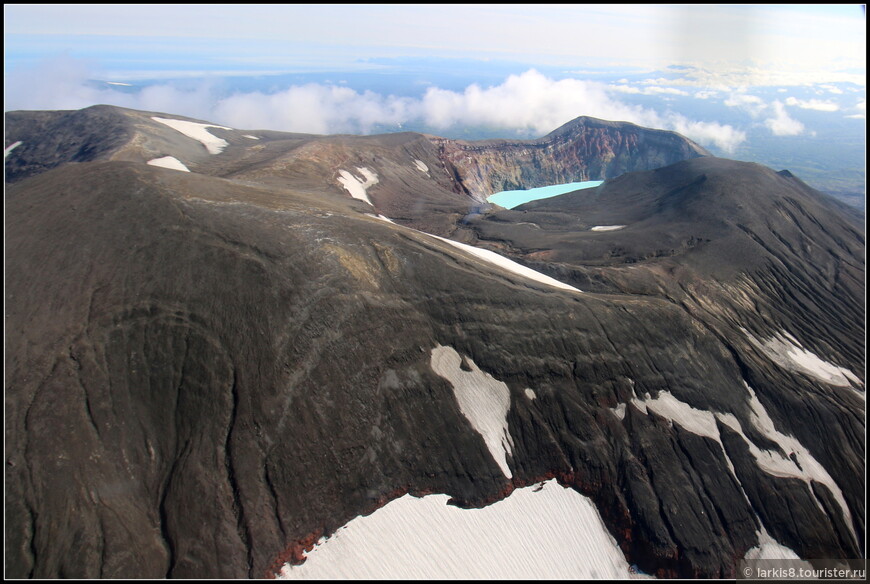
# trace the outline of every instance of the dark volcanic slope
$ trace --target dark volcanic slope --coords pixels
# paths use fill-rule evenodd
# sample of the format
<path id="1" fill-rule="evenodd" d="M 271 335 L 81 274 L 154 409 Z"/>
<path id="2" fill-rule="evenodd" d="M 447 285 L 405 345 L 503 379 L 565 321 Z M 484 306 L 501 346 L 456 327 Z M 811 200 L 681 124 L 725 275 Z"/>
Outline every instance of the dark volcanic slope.
<path id="1" fill-rule="evenodd" d="M 6 577 L 242 578 L 270 575 L 308 543 L 404 494 L 447 493 L 461 506 L 481 506 L 552 476 L 592 499 L 628 561 L 657 576 L 728 577 L 764 533 L 808 559 L 861 557 L 865 539 L 864 238 L 861 220 L 793 177 L 751 164 L 705 157 L 620 176 L 597 188 L 490 214 L 475 197 L 469 175 L 497 183 L 501 167 L 540 168 L 540 178 L 557 171 L 505 143 L 477 144 L 480 166 L 462 169 L 450 145 L 420 134 L 318 137 L 209 128 L 228 145 L 220 155 L 142 112 L 88 107 L 74 133 L 52 112 L 15 121 L 6 142 L 23 141 L 6 160 L 15 182 L 6 189 Z M 460 377 L 474 365 L 509 387 L 507 474 L 459 407 L 453 380 L 438 373 L 432 361 L 439 347 L 451 347 L 465 360 L 452 373 Z M 505 270 L 407 225 L 488 246 L 585 291 L 559 289 Z M 370 173 L 379 179 L 365 190 L 372 204 L 352 198 L 337 178 L 365 180 Z M 580 121 L 561 130 L 568 135 L 595 135 L 601 145 L 605 129 Z M 194 172 L 186 173 L 143 164 L 161 156 L 175 156 Z M 106 145 L 88 116 L 103 116 L 116 131 Z M 51 127 L 66 138 L 27 134 Z M 402 221 L 402 226 L 376 219 L 375 211 Z M 571 161 L 581 175 L 592 159 Z"/>
<path id="2" fill-rule="evenodd" d="M 778 540 L 810 558 L 860 556 L 863 521 L 862 399 L 852 389 L 828 386 L 781 370 L 679 304 L 647 295 L 594 295 L 560 290 L 503 272 L 422 233 L 365 216 L 368 206 L 338 194 L 311 194 L 122 162 L 102 162 L 63 167 L 11 186 L 7 192 L 6 560 L 8 577 L 260 577 L 277 568 L 299 542 L 333 530 L 403 493 L 448 493 L 465 505 L 480 505 L 500 498 L 514 489 L 553 476 L 593 499 L 628 559 L 649 573 L 734 577 L 735 561 L 756 543 L 762 526 Z M 514 444 L 508 480 L 459 409 L 450 383 L 431 368 L 433 348 L 448 345 L 510 388 L 509 431 Z M 767 450 L 788 466 L 780 439 L 758 420 L 769 411 L 778 428 L 801 439 L 793 459 L 809 468 L 818 458 L 833 476 L 810 478 L 793 465 L 784 477 L 763 468 L 751 452 Z M 710 413 L 703 431 L 654 404 L 674 402 Z"/>
<path id="3" fill-rule="evenodd" d="M 545 272 L 558 273 L 576 285 L 590 289 L 659 295 L 680 302 L 696 302 L 715 294 L 714 289 L 731 298 L 731 304 L 741 304 L 740 294 L 751 297 L 756 315 L 740 325 L 747 327 L 760 318 L 787 328 L 810 346 L 859 371 L 863 360 L 864 235 L 862 221 L 856 211 L 812 189 L 788 173 L 778 173 L 757 164 L 707 157 L 686 161 L 652 171 L 625 174 L 596 188 L 529 203 L 512 210 L 501 211 L 467 224 L 482 243 L 491 243 Z M 594 231 L 602 226 L 623 227 L 607 231 Z M 716 296 L 707 299 L 715 305 L 724 299 Z"/>
<path id="4" fill-rule="evenodd" d="M 5 167 L 5 182 L 15 182 L 69 162 L 84 162 L 108 157 L 131 140 L 133 131 L 126 117 L 118 114 L 117 107 L 98 106 L 74 111 L 14 111 L 5 113 L 5 148 L 16 142 L 23 142 L 7 156 L 9 160 Z"/>
<path id="5" fill-rule="evenodd" d="M 499 250 L 532 267 L 583 288 L 664 298 L 682 307 L 728 345 L 783 433 L 794 435 L 815 454 L 839 481 L 852 507 L 858 533 L 864 532 L 864 481 L 855 479 L 864 472 L 864 404 L 842 387 L 856 387 L 863 401 L 865 364 L 865 241 L 862 220 L 852 209 L 812 189 L 786 171 L 778 173 L 759 165 L 709 157 L 685 161 L 657 170 L 627 174 L 591 189 L 535 202 L 487 216 L 468 225 L 481 244 Z M 799 361 L 818 363 L 812 355 L 827 363 L 822 370 L 846 369 L 858 378 L 850 381 L 800 366 Z M 592 231 L 595 226 L 625 226 L 611 231 Z"/>

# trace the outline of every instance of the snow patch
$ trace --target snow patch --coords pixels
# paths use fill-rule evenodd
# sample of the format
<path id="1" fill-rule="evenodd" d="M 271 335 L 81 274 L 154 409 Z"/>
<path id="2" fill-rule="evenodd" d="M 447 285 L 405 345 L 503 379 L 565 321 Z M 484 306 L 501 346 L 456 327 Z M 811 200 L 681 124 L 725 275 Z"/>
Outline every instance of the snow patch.
<path id="1" fill-rule="evenodd" d="M 851 382 L 859 380 L 850 371 L 832 364 L 823 360 L 816 355 L 804 349 L 790 348 L 786 354 L 798 368 L 809 373 L 817 378 L 832 384 L 840 386 L 846 386 L 851 385 Z"/>
<path id="2" fill-rule="evenodd" d="M 797 340 L 787 332 L 777 333 L 773 338 L 763 341 L 756 338 L 745 329 L 741 329 L 751 342 L 776 364 L 788 370 L 804 374 L 829 384 L 840 387 L 853 387 L 861 397 L 865 397 L 865 393 L 856 389 L 863 386 L 858 377 L 848 370 L 825 361 L 813 353 L 803 348 Z"/>
<path id="3" fill-rule="evenodd" d="M 22 144 L 22 141 L 17 141 L 15 142 L 4 149 L 4 160 L 14 149 Z"/>
<path id="4" fill-rule="evenodd" d="M 423 172 L 427 173 L 429 169 L 425 163 L 417 159 L 414 160 L 415 164 L 418 169 L 422 172 Z"/>
<path id="5" fill-rule="evenodd" d="M 551 479 L 543 484 L 517 489 L 506 499 L 480 509 L 463 509 L 447 504 L 448 495 L 438 494 L 418 498 L 408 495 L 394 500 L 368 516 L 355 518 L 329 539 L 321 539 L 302 565 L 282 567 L 280 579 L 464 579 L 496 580 L 537 579 L 625 579 L 635 577 L 591 500 Z"/>
<path id="6" fill-rule="evenodd" d="M 393 220 L 381 214 L 376 214 L 378 215 L 366 213 L 366 216 L 381 220 L 392 224 L 397 225 Z"/>
<path id="7" fill-rule="evenodd" d="M 251 135 L 243 135 L 243 137 L 248 138 L 254 140 L 258 140 L 261 138 Z"/>
<path id="8" fill-rule="evenodd" d="M 407 227 L 399 226 L 410 230 L 439 240 L 461 249 L 481 259 L 502 269 L 529 279 L 558 288 L 583 293 L 581 290 L 511 260 L 494 252 L 469 245 Z M 352 195 L 371 204 L 366 195 L 364 185 L 357 179 L 342 169 L 342 178 L 338 179 Z M 373 217 L 398 225 L 390 219 L 382 215 L 365 214 Z M 373 174 L 374 180 L 373 185 L 377 182 L 377 176 Z"/>
<path id="9" fill-rule="evenodd" d="M 800 556 L 791 549 L 776 541 L 766 530 L 762 525 L 761 530 L 757 532 L 759 545 L 754 547 L 747 551 L 744 557 L 745 560 L 801 560 Z M 811 569 L 812 565 L 808 562 L 801 562 L 800 567 Z"/>
<path id="10" fill-rule="evenodd" d="M 627 407 L 625 403 L 619 403 L 615 408 L 611 408 L 611 410 L 614 414 L 619 420 L 623 420 L 625 416 Z"/>
<path id="11" fill-rule="evenodd" d="M 340 176 L 338 180 L 349 193 L 352 197 L 363 201 L 371 205 L 373 205 L 367 194 L 367 189 L 373 185 L 379 182 L 377 175 L 365 167 L 357 167 L 357 170 L 363 175 L 364 180 L 359 179 L 346 170 L 340 170 Z"/>
<path id="12" fill-rule="evenodd" d="M 686 430 L 695 434 L 719 441 L 719 433 L 717 429 L 714 414 L 708 411 L 697 409 L 677 398 L 667 391 L 660 391 L 657 398 L 643 401 L 634 398 L 631 402 L 643 411 L 651 410 L 656 414 L 678 424 Z"/>
<path id="13" fill-rule="evenodd" d="M 789 455 L 793 455 L 800 467 L 791 459 L 769 451 L 761 451 L 766 455 L 773 459 L 776 469 L 791 470 L 794 474 L 783 475 L 802 479 L 809 485 L 810 481 L 814 480 L 825 485 L 831 492 L 841 508 L 846 524 L 855 536 L 850 511 L 842 492 L 837 484 L 827 471 L 809 452 L 798 440 L 791 436 L 783 434 L 776 429 L 773 421 L 751 387 L 743 382 L 750 395 L 750 405 L 752 409 L 751 421 L 754 426 L 768 438 L 780 445 L 783 451 Z M 786 462 L 791 462 L 790 468 Z M 764 469 L 771 474 L 775 473 Z"/>
<path id="14" fill-rule="evenodd" d="M 623 229 L 627 225 L 609 225 L 607 226 L 595 226 L 590 229 L 592 231 L 613 231 Z"/>
<path id="15" fill-rule="evenodd" d="M 534 391 L 529 388 L 525 388 L 524 392 L 526 396 L 529 400 L 533 400 L 536 399 L 536 395 Z"/>
<path id="16" fill-rule="evenodd" d="M 496 265 L 501 268 L 518 275 L 559 288 L 579 292 L 583 292 L 578 289 L 504 257 L 494 252 L 444 238 L 439 236 L 431 235 L 431 236 L 448 243 L 472 254 L 479 258 Z"/>
<path id="17" fill-rule="evenodd" d="M 202 143 L 206 148 L 210 154 L 220 154 L 229 144 L 227 141 L 217 137 L 210 133 L 206 128 L 215 128 L 229 130 L 233 129 L 222 126 L 166 118 L 152 117 L 151 119 L 168 126 L 178 131 L 186 136 Z"/>
<path id="18" fill-rule="evenodd" d="M 786 456 L 777 451 L 762 450 L 746 436 L 739 421 L 733 414 L 699 410 L 678 399 L 666 391 L 661 391 L 657 398 L 641 400 L 634 398 L 630 401 L 643 412 L 651 411 L 695 434 L 713 439 L 719 443 L 732 475 L 739 482 L 730 459 L 722 444 L 716 421 L 720 421 L 742 436 L 758 466 L 764 472 L 773 476 L 804 480 L 812 493 L 810 482 L 814 480 L 825 485 L 831 492 L 841 508 L 845 523 L 855 535 L 850 512 L 840 488 L 826 470 L 798 440 L 777 430 L 772 420 L 752 388 L 744 380 L 744 385 L 748 392 L 751 410 L 750 423 L 766 437 L 780 446 Z M 777 549 L 773 544 L 789 551 L 771 539 L 766 548 L 762 545 L 764 553 Z M 613 411 L 621 420 L 624 416 L 624 408 L 620 414 L 618 405 Z M 816 501 L 823 510 L 822 504 Z"/>
<path id="19" fill-rule="evenodd" d="M 854 534 L 850 511 L 840 488 L 827 471 L 796 438 L 779 432 L 752 388 L 744 380 L 744 385 L 748 391 L 751 410 L 750 421 L 765 437 L 778 444 L 786 456 L 777 451 L 763 450 L 747 437 L 738 419 L 732 414 L 699 410 L 678 399 L 667 391 L 661 391 L 657 398 L 641 400 L 635 397 L 630 402 L 644 412 L 651 411 L 695 434 L 716 440 L 720 446 L 732 473 L 734 468 L 722 444 L 716 421 L 720 421 L 742 436 L 759 468 L 771 476 L 800 479 L 806 482 L 812 494 L 810 482 L 814 480 L 828 487 L 841 508 L 844 519 Z M 621 420 L 624 416 L 624 408 L 621 413 L 611 409 Z"/>
<path id="20" fill-rule="evenodd" d="M 512 453 L 513 442 L 508 430 L 507 414 L 510 408 L 510 391 L 506 384 L 497 380 L 477 367 L 471 359 L 464 358 L 470 371 L 462 370 L 463 357 L 452 348 L 439 345 L 432 350 L 431 364 L 433 371 L 450 382 L 461 411 L 473 427 L 483 438 L 488 449 L 506 477 L 512 478 L 512 474 L 507 462 L 507 456 Z"/>
<path id="21" fill-rule="evenodd" d="M 190 172 L 188 168 L 180 161 L 176 158 L 171 156 L 165 156 L 160 158 L 149 160 L 147 164 L 155 166 L 177 170 L 186 172 Z"/>

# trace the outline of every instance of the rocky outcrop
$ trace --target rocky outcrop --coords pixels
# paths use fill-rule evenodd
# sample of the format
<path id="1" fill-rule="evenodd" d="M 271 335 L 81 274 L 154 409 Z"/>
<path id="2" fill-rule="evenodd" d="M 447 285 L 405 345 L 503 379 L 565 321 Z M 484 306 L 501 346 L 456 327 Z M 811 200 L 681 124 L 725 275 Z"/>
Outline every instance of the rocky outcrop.
<path id="1" fill-rule="evenodd" d="M 540 139 L 529 141 L 494 140 L 474 142 L 467 142 L 442 138 L 431 138 L 439 149 L 439 157 L 456 173 L 463 188 L 476 200 L 483 201 L 491 194 L 504 190 L 519 190 L 557 184 L 612 178 L 631 171 L 659 168 L 686 159 L 710 154 L 693 142 L 673 132 L 645 128 L 626 122 L 611 122 L 581 116 Z"/>

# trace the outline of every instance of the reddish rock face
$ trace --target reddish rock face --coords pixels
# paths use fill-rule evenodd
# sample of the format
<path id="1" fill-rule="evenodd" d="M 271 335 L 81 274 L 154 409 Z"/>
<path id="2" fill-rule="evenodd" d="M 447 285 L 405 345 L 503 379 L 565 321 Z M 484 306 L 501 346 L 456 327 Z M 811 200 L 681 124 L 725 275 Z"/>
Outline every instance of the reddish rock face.
<path id="1" fill-rule="evenodd" d="M 318 540 L 323 536 L 323 529 L 319 528 L 305 536 L 297 539 L 290 543 L 284 551 L 278 555 L 273 563 L 265 573 L 266 578 L 273 579 L 278 576 L 282 567 L 286 564 L 295 565 L 299 565 L 305 562 L 305 554 L 313 549 Z"/>
<path id="2" fill-rule="evenodd" d="M 685 159 L 709 155 L 703 148 L 676 133 L 644 128 L 628 123 L 617 123 L 587 118 L 578 118 L 540 139 L 527 141 L 492 140 L 475 142 L 467 142 L 437 138 L 431 139 L 438 145 L 440 159 L 455 168 L 463 186 L 473 198 L 482 202 L 491 194 L 504 190 L 517 190 L 564 183 L 611 178 L 628 172 L 657 168 Z"/>

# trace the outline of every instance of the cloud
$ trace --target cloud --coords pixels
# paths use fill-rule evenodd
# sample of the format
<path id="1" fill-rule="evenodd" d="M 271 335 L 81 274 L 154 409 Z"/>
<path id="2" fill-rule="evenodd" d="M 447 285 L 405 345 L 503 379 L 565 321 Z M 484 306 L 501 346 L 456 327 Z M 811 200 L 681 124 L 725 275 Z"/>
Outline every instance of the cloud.
<path id="1" fill-rule="evenodd" d="M 421 122 L 437 130 L 468 126 L 502 129 L 530 137 L 542 136 L 579 116 L 631 122 L 642 126 L 676 131 L 704 145 L 714 145 L 729 153 L 746 138 L 744 133 L 728 125 L 694 121 L 673 112 L 660 113 L 652 109 L 626 104 L 614 98 L 606 84 L 574 79 L 554 80 L 532 69 L 518 75 L 512 75 L 499 85 L 484 87 L 474 83 L 460 92 L 430 86 L 420 98 L 386 96 L 370 91 L 358 91 L 342 85 L 310 84 L 295 86 L 274 93 L 242 92 L 226 95 L 218 82 L 186 83 L 182 86 L 167 82 L 132 91 L 111 86 L 96 86 L 87 80 L 95 76 L 83 65 L 65 61 L 51 63 L 38 72 L 11 74 L 6 77 L 6 109 L 76 109 L 100 103 L 151 111 L 177 114 L 242 129 L 268 129 L 306 133 L 369 133 L 384 125 L 393 126 Z M 670 88 L 648 88 L 655 93 L 680 93 Z"/>
<path id="2" fill-rule="evenodd" d="M 739 145 L 746 140 L 746 133 L 731 126 L 712 122 L 692 121 L 680 115 L 673 115 L 670 123 L 671 129 L 692 139 L 702 144 L 716 146 L 728 153 L 733 153 Z"/>
<path id="3" fill-rule="evenodd" d="M 803 109 L 808 109 L 820 111 L 834 112 L 840 110 L 839 105 L 829 101 L 823 101 L 815 99 L 805 100 L 801 100 L 794 97 L 788 97 L 785 102 L 788 106 L 796 106 Z"/>
<path id="4" fill-rule="evenodd" d="M 743 93 L 732 93 L 724 102 L 725 106 L 733 107 L 747 112 L 754 118 L 762 114 L 768 106 L 763 100 L 757 96 Z"/>
<path id="5" fill-rule="evenodd" d="M 618 85 L 608 85 L 608 90 L 629 94 L 654 95 L 670 95 L 689 96 L 688 92 L 678 89 L 670 87 L 648 86 L 649 87 L 640 88 L 625 84 Z"/>
<path id="6" fill-rule="evenodd" d="M 698 99 L 707 99 L 718 96 L 719 91 L 711 90 L 700 90 L 695 92 L 694 97 Z"/>
<path id="7" fill-rule="evenodd" d="M 732 93 L 730 97 L 724 102 L 726 106 L 734 107 L 745 111 L 754 118 L 766 116 L 763 123 L 775 136 L 793 136 L 803 134 L 806 130 L 804 124 L 790 116 L 786 110 L 786 105 L 806 109 L 831 112 L 840 110 L 838 105 L 832 102 L 814 99 L 808 100 L 801 100 L 794 97 L 788 97 L 784 102 L 777 100 L 769 104 L 757 96 L 743 93 Z"/>
<path id="8" fill-rule="evenodd" d="M 684 116 L 670 112 L 662 114 L 650 109 L 625 104 L 609 96 L 610 86 L 600 83 L 571 79 L 553 80 L 534 70 L 530 70 L 520 75 L 512 75 L 501 85 L 484 89 L 476 85 L 469 86 L 463 93 L 433 88 L 428 89 L 422 104 L 427 123 L 438 128 L 447 128 L 454 125 L 484 125 L 532 131 L 538 135 L 542 135 L 581 115 L 610 120 L 631 122 L 642 126 L 676 131 L 704 145 L 714 145 L 729 153 L 747 138 L 745 133 L 729 126 L 716 123 L 691 121 Z"/>
<path id="9" fill-rule="evenodd" d="M 765 126 L 769 128 L 774 135 L 779 136 L 787 136 L 798 135 L 804 132 L 804 125 L 800 122 L 791 118 L 786 111 L 783 103 L 779 101 L 774 101 L 771 105 L 774 111 L 774 117 L 765 120 Z"/>
<path id="10" fill-rule="evenodd" d="M 78 109 L 101 102 L 102 93 L 97 89 L 88 85 L 86 81 L 91 73 L 89 62 L 63 55 L 50 60 L 44 61 L 29 69 L 18 70 L 4 75 L 4 107 L 6 111 L 17 109 L 30 110 L 55 109 Z M 122 97 L 121 92 L 111 91 L 112 97 Z"/>
<path id="11" fill-rule="evenodd" d="M 834 82 L 851 83 L 862 87 L 866 85 L 866 74 L 845 72 L 845 67 L 840 70 L 833 70 L 830 66 L 823 68 L 811 68 L 805 64 L 797 66 L 786 66 L 781 63 L 770 66 L 762 66 L 742 64 L 736 66 L 730 63 L 706 61 L 708 62 L 689 64 L 681 69 L 681 76 L 669 79 L 660 78 L 647 80 L 643 83 L 665 84 L 675 86 L 688 86 L 725 91 L 735 91 L 735 88 L 784 86 L 808 86 L 823 82 L 827 82 L 823 87 L 832 93 L 836 93 L 836 86 L 829 85 Z"/>
<path id="12" fill-rule="evenodd" d="M 197 117 L 208 111 L 213 100 L 213 82 L 205 80 L 185 89 L 166 84 L 147 86 L 136 92 L 122 91 L 117 88 L 126 86 L 93 83 L 91 79 L 103 77 L 102 72 L 93 69 L 87 61 L 66 56 L 60 56 L 43 62 L 30 69 L 19 69 L 4 75 L 4 111 L 19 110 L 74 110 L 98 104 L 107 104 L 135 109 Z"/>
<path id="13" fill-rule="evenodd" d="M 610 97 L 604 84 L 573 79 L 553 80 L 534 70 L 530 70 L 520 75 L 511 75 L 500 85 L 484 88 L 474 84 L 459 92 L 430 87 L 421 102 L 425 122 L 437 128 L 446 128 L 457 125 L 479 125 L 518 129 L 542 135 L 581 115 L 616 121 L 627 121 L 645 125 L 662 123 L 654 111 L 622 103 Z"/>
<path id="14" fill-rule="evenodd" d="M 855 119 L 866 119 L 866 100 L 862 99 L 851 109 L 859 111 L 859 113 L 847 115 L 846 118 Z"/>
<path id="15" fill-rule="evenodd" d="M 218 101 L 213 110 L 215 118 L 235 127 L 254 129 L 269 129 L 318 134 L 337 133 L 368 133 L 378 124 L 397 125 L 419 116 L 419 104 L 411 98 L 385 97 L 370 91 L 358 92 L 350 88 L 331 85 L 309 84 L 293 87 L 275 94 L 264 94 L 260 92 L 239 93 Z"/>

